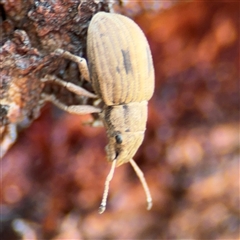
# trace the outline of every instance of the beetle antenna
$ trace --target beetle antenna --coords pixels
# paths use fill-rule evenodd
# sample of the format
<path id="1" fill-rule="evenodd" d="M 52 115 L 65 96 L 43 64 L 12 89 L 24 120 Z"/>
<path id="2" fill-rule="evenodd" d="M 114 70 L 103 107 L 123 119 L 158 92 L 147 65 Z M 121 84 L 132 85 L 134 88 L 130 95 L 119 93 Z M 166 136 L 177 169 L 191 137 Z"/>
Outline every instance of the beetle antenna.
<path id="1" fill-rule="evenodd" d="M 115 160 L 117 159 L 113 160 L 111 168 L 109 173 L 107 177 L 105 182 L 105 186 L 103 194 L 102 201 L 99 208 L 99 214 L 101 214 L 105 211 L 107 202 L 107 198 L 109 190 L 110 181 L 112 180 L 114 173 L 114 171 L 116 166 L 116 162 L 118 162 Z"/>
<path id="2" fill-rule="evenodd" d="M 141 182 L 146 195 L 147 205 L 147 210 L 150 210 L 152 206 L 152 199 L 150 191 L 146 181 L 143 173 L 136 163 L 132 158 L 130 161 L 130 163 L 132 166 L 139 179 Z"/>

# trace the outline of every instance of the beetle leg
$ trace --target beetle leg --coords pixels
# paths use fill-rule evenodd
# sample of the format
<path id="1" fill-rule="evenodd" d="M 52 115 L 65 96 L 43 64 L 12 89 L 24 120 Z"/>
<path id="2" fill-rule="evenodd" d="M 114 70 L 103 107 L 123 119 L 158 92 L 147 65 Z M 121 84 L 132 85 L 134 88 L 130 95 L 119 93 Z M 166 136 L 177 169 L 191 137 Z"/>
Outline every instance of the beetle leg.
<path id="1" fill-rule="evenodd" d="M 98 113 L 102 111 L 100 108 L 98 108 L 88 105 L 72 105 L 68 106 L 62 103 L 53 95 L 51 95 L 43 93 L 42 96 L 45 101 L 49 101 L 51 102 L 58 107 L 63 110 L 69 113 L 73 114 L 77 114 L 81 115 L 83 114 Z"/>
<path id="2" fill-rule="evenodd" d="M 57 55 L 60 55 L 67 59 L 77 63 L 79 68 L 79 70 L 84 78 L 86 80 L 90 82 L 90 76 L 88 67 L 87 63 L 85 59 L 70 53 L 71 52 L 65 51 L 62 49 L 56 49 L 54 53 Z"/>
<path id="3" fill-rule="evenodd" d="M 97 95 L 94 94 L 77 85 L 70 82 L 66 82 L 55 76 L 51 75 L 46 75 L 45 77 L 40 80 L 43 82 L 53 82 L 59 85 L 64 87 L 68 90 L 76 94 L 81 96 L 85 96 L 91 98 L 97 98 Z"/>
<path id="4" fill-rule="evenodd" d="M 83 126 L 84 125 L 95 127 L 104 127 L 104 125 L 102 119 L 101 114 L 101 113 L 97 115 L 99 116 L 94 115 L 93 117 L 95 117 L 91 120 L 90 120 L 83 122 Z M 98 107 L 102 108 L 101 107 L 102 100 L 100 99 L 96 99 L 97 100 L 94 100 L 93 105 L 94 107 Z"/>
<path id="5" fill-rule="evenodd" d="M 2 158 L 11 146 L 16 140 L 17 136 L 17 133 L 16 124 L 8 124 L 10 125 L 0 127 L 1 138 L 3 136 L 0 143 L 0 158 Z"/>
<path id="6" fill-rule="evenodd" d="M 102 121 L 103 120 L 98 119 L 94 119 L 94 120 L 85 121 L 83 124 L 83 125 L 95 127 L 104 127 L 104 125 Z"/>

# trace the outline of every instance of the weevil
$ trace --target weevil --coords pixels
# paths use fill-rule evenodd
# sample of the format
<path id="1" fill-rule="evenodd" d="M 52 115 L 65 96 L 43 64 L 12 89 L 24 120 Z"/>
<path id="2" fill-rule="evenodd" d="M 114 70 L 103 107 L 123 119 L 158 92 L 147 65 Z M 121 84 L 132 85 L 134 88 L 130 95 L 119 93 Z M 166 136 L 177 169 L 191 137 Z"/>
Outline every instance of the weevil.
<path id="1" fill-rule="evenodd" d="M 109 142 L 106 147 L 107 159 L 112 162 L 112 166 L 105 183 L 105 187 L 101 204 L 99 210 L 99 214 L 105 211 L 109 186 L 114 173 L 115 167 L 130 162 L 136 173 L 141 181 L 146 194 L 148 204 L 147 209 L 151 209 L 152 201 L 151 195 L 143 174 L 133 159 L 133 157 L 144 139 L 144 135 L 146 127 L 148 104 L 148 100 L 152 97 L 154 89 L 154 70 L 150 48 L 145 36 L 142 31 L 135 22 L 128 18 L 119 14 L 102 12 L 95 14 L 90 22 L 87 34 L 87 61 L 80 57 L 58 48 L 55 53 L 69 60 L 75 61 L 78 65 L 83 77 L 91 83 L 96 95 L 90 93 L 78 86 L 64 82 L 52 76 L 47 76 L 41 81 L 53 81 L 64 86 L 69 90 L 77 94 L 82 94 L 89 97 L 98 97 L 103 101 L 104 105 L 103 109 L 88 105 L 84 106 L 66 106 L 50 95 L 44 97 L 61 108 L 71 113 L 81 114 L 98 112 L 106 129 Z"/>

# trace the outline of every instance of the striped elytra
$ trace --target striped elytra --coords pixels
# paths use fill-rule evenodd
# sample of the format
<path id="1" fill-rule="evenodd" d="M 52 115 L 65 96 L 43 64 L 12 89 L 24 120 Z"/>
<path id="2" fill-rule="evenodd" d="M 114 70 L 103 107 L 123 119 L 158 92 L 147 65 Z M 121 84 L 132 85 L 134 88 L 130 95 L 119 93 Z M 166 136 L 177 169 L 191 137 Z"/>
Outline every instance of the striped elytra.
<path id="1" fill-rule="evenodd" d="M 135 22 L 124 16 L 117 14 L 102 12 L 95 14 L 91 21 L 88 29 L 87 44 L 88 66 L 89 66 L 91 82 L 95 91 L 103 100 L 106 105 L 116 105 L 133 102 L 139 102 L 150 99 L 153 93 L 154 87 L 154 72 L 151 53 L 147 40 L 142 31 Z"/>

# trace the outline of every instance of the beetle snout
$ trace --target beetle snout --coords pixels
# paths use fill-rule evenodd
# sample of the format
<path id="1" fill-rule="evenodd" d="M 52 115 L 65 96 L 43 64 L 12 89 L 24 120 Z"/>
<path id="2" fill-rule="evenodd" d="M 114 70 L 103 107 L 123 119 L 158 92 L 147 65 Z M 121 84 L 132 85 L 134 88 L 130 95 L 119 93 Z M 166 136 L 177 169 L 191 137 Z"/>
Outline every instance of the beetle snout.
<path id="1" fill-rule="evenodd" d="M 144 136 L 143 132 L 136 132 L 134 133 L 128 133 L 126 137 L 123 133 L 123 135 L 121 135 L 121 141 L 119 141 L 119 139 L 115 137 L 110 137 L 109 139 L 109 143 L 105 148 L 107 156 L 108 161 L 112 162 L 112 161 L 116 160 L 117 162 L 117 166 L 119 166 L 130 161 L 133 157 L 141 144 L 143 140 Z"/>
<path id="2" fill-rule="evenodd" d="M 113 145 L 109 144 L 105 147 L 106 155 L 107 155 L 107 159 L 110 163 L 111 162 L 117 158 L 119 154 L 119 152 L 114 149 Z"/>

